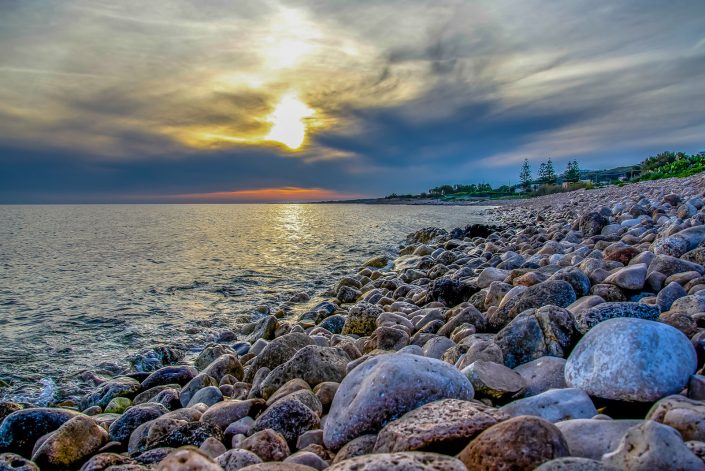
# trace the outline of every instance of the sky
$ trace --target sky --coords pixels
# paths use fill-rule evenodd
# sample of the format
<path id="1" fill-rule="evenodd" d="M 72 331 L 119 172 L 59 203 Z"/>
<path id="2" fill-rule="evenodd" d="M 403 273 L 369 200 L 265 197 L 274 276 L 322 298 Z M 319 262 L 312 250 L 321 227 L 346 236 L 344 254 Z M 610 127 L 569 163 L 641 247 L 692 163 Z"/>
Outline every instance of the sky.
<path id="1" fill-rule="evenodd" d="M 496 185 L 517 183 L 521 162 L 528 157 L 534 168 L 550 157 L 560 172 L 572 158 L 589 170 L 636 163 L 663 150 L 702 151 L 705 147 L 705 1 L 697 0 L 595 2 L 591 0 L 387 0 L 119 0 L 0 0 L 0 203 L 82 203 L 310 201 L 416 193 L 441 184 L 489 182 Z"/>

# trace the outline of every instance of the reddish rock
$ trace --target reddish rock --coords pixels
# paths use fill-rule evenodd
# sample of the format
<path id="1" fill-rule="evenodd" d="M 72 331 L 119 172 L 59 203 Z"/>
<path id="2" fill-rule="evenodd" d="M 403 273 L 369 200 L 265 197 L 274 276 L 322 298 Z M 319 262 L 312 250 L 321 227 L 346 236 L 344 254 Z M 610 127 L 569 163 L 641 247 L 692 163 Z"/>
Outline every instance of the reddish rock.
<path id="1" fill-rule="evenodd" d="M 547 461 L 561 457 L 569 456 L 568 447 L 560 431 L 553 424 L 537 417 L 525 416 L 519 416 L 493 426 L 483 432 L 468 445 L 457 457 L 470 469 L 480 471 L 486 470 L 490 471 L 499 469 L 524 470 L 532 470 Z"/>
<path id="2" fill-rule="evenodd" d="M 399 419 L 390 423 L 382 429 L 378 435 L 374 449 L 374 453 L 382 453 L 404 451 L 430 451 L 452 455 L 456 454 L 469 442 L 484 430 L 504 420 L 508 420 L 508 415 L 496 409 L 478 403 L 453 399 L 446 399 L 427 404 L 406 414 Z"/>

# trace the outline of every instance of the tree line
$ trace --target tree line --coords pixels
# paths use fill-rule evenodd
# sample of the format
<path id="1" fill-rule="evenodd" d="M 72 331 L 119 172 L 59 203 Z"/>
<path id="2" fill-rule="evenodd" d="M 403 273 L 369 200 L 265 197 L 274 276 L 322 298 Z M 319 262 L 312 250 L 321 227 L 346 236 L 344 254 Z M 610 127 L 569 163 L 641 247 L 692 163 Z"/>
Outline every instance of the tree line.
<path id="1" fill-rule="evenodd" d="M 537 178 L 533 177 L 530 164 L 528 159 L 524 160 L 520 173 L 520 186 L 526 192 L 530 191 L 533 184 L 537 183 L 543 185 L 554 185 L 558 182 L 558 177 L 555 171 L 552 160 L 549 158 L 547 162 L 541 162 L 539 168 Z M 572 160 L 567 163 L 567 167 L 562 176 L 564 182 L 575 183 L 580 182 L 580 169 L 577 160 Z"/>

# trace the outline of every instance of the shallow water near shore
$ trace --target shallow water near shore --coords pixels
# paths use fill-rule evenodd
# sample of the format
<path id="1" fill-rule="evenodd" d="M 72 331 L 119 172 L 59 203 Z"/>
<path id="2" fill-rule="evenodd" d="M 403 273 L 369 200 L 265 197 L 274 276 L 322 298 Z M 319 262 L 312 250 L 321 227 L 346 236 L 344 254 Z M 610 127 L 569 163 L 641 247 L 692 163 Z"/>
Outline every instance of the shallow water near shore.
<path id="1" fill-rule="evenodd" d="M 11 385 L 0 390 L 0 397 L 43 403 L 80 393 L 85 387 L 76 377 L 82 370 L 128 366 L 127 356 L 156 345 L 175 345 L 194 352 L 227 331 L 253 319 L 257 306 L 266 305 L 272 309 L 302 290 L 312 297 L 309 303 L 294 308 L 301 310 L 310 305 L 339 277 L 353 272 L 367 257 L 394 253 L 397 245 L 408 233 L 429 225 L 447 229 L 485 221 L 484 207 L 331 205 L 78 205 L 74 206 L 0 206 L 0 378 Z"/>

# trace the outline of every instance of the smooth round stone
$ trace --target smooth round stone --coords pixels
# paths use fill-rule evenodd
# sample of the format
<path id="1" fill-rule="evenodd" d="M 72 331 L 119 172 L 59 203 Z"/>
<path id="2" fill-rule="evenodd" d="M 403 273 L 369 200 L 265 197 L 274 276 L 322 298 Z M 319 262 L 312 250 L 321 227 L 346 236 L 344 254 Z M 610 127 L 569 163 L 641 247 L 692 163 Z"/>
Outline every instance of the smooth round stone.
<path id="1" fill-rule="evenodd" d="M 668 395 L 679 393 L 687 384 L 697 367 L 696 353 L 689 339 L 675 328 L 662 323 L 632 318 L 618 318 L 599 323 L 582 338 L 569 357 L 565 367 L 565 378 L 568 385 L 586 391 L 589 395 L 607 399 L 642 402 L 652 402 Z"/>
<path id="2" fill-rule="evenodd" d="M 614 284 L 624 289 L 631 290 L 641 290 L 643 287 L 646 279 L 647 271 L 647 264 L 636 264 L 624 267 L 606 278 L 603 282 Z"/>
<path id="3" fill-rule="evenodd" d="M 389 422 L 416 408 L 433 401 L 448 398 L 468 400 L 473 398 L 473 388 L 467 378 L 451 365 L 441 361 L 410 354 L 397 353 L 379 355 L 368 359 L 351 371 L 341 383 L 336 394 L 324 427 L 324 442 L 327 448 L 336 450 L 349 441 L 363 434 L 376 432 Z"/>
<path id="4" fill-rule="evenodd" d="M 597 410 L 588 395 L 583 390 L 572 388 L 552 389 L 537 395 L 513 401 L 499 410 L 513 417 L 524 415 L 537 416 L 551 422 L 580 418 L 589 418 L 597 415 Z"/>
<path id="5" fill-rule="evenodd" d="M 191 407 L 197 404 L 202 403 L 210 406 L 219 402 L 223 400 L 223 396 L 219 388 L 215 386 L 208 386 L 199 390 L 193 395 L 188 404 L 187 407 Z"/>

